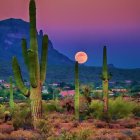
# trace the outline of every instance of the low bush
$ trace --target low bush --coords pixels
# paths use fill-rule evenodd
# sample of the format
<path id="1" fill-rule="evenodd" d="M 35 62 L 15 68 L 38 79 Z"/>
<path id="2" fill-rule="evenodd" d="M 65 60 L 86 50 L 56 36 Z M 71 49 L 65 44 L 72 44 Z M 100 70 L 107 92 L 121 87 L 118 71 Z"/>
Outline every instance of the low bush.
<path id="1" fill-rule="evenodd" d="M 125 118 L 131 116 L 134 108 L 135 108 L 136 104 L 134 102 L 123 100 L 123 98 L 121 97 L 116 98 L 115 100 L 111 99 L 109 101 L 109 114 L 111 118 L 112 119 L 116 120 L 117 119 Z"/>
<path id="2" fill-rule="evenodd" d="M 40 139 L 46 139 L 50 136 L 54 135 L 54 133 L 53 128 L 51 123 L 44 119 L 41 119 L 36 122 L 37 129 L 40 133 L 42 138 Z"/>
<path id="3" fill-rule="evenodd" d="M 133 115 L 133 113 L 138 116 L 139 114 L 139 112 L 140 108 L 138 107 L 137 107 L 136 103 L 129 101 L 123 100 L 122 96 L 115 99 L 116 100 L 110 99 L 109 100 L 109 110 L 108 115 L 110 119 L 115 120 L 128 117 L 132 115 Z M 93 100 L 91 103 L 90 108 L 91 116 L 97 119 L 102 119 L 104 117 L 103 112 L 103 102 L 99 100 Z"/>
<path id="4" fill-rule="evenodd" d="M 94 95 L 92 97 L 96 99 L 102 99 L 103 98 L 103 94 L 101 93 L 95 92 L 91 95 Z"/>
<path id="5" fill-rule="evenodd" d="M 32 122 L 30 108 L 26 107 L 22 108 L 18 105 L 16 105 L 14 110 L 12 116 L 13 125 L 16 131 L 18 128 L 22 128 L 26 129 L 31 127 L 32 129 Z"/>
<path id="6" fill-rule="evenodd" d="M 4 105 L 0 104 L 0 119 L 4 119 L 4 113 L 6 109 Z"/>
<path id="7" fill-rule="evenodd" d="M 40 138 L 40 134 L 39 134 L 34 131 L 20 130 L 16 131 L 13 131 L 10 136 L 9 139 L 10 140 L 39 140 Z"/>
<path id="8" fill-rule="evenodd" d="M 96 119 L 101 119 L 103 115 L 103 105 L 102 101 L 98 100 L 93 100 L 91 103 L 90 108 L 89 106 L 90 110 L 91 113 L 89 114 Z"/>
<path id="9" fill-rule="evenodd" d="M 133 113 L 136 117 L 140 117 L 140 105 L 136 105 L 132 112 L 133 112 Z"/>
<path id="10" fill-rule="evenodd" d="M 63 110 L 61 106 L 59 101 L 57 100 L 53 101 L 55 100 L 51 100 L 51 102 L 50 100 L 47 104 L 44 100 L 42 104 L 43 112 L 44 114 L 48 114 L 50 112 L 55 112 L 53 111 L 62 112 Z"/>
<path id="11" fill-rule="evenodd" d="M 51 137 L 50 140 L 89 140 L 90 135 L 92 134 L 90 130 L 88 129 L 80 129 L 80 130 L 73 132 L 69 132 L 64 130 L 64 132 L 63 130 L 59 137 Z"/>
<path id="12" fill-rule="evenodd" d="M 61 101 L 61 105 L 64 110 L 70 113 L 73 113 L 74 111 L 74 99 L 71 97 L 67 97 L 65 98 Z"/>

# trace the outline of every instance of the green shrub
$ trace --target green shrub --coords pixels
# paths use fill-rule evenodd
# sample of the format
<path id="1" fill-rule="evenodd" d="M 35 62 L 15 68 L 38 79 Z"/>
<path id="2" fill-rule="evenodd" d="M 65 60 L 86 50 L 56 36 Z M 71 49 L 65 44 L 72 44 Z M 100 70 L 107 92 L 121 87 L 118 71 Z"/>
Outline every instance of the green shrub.
<path id="1" fill-rule="evenodd" d="M 133 112 L 134 115 L 138 117 L 140 117 L 140 105 L 139 105 L 135 106 L 135 107 L 132 112 Z"/>
<path id="2" fill-rule="evenodd" d="M 31 117 L 30 108 L 24 107 L 21 108 L 19 105 L 16 105 L 13 113 L 12 116 L 13 125 L 16 130 L 19 128 L 33 127 L 32 126 L 32 121 Z"/>
<path id="3" fill-rule="evenodd" d="M 111 99 L 109 101 L 109 114 L 112 120 L 113 119 L 119 119 L 123 118 L 128 117 L 133 114 L 132 113 L 132 112 L 136 105 L 134 102 L 123 100 L 123 98 L 121 97 L 116 98 L 115 100 Z"/>
<path id="4" fill-rule="evenodd" d="M 36 123 L 37 129 L 41 134 L 42 139 L 46 139 L 51 136 L 55 134 L 54 133 L 53 128 L 51 123 L 44 119 L 39 119 Z"/>
<path id="5" fill-rule="evenodd" d="M 102 99 L 103 95 L 103 93 L 94 92 L 93 95 L 94 98 L 97 99 Z"/>
<path id="6" fill-rule="evenodd" d="M 50 139 L 57 140 L 89 140 L 89 136 L 93 133 L 88 129 L 84 129 L 74 132 L 69 132 L 65 130 L 63 131 L 62 132 L 60 136 L 56 138 L 57 137 L 53 137 Z"/>
<path id="7" fill-rule="evenodd" d="M 114 120 L 128 117 L 132 115 L 133 113 L 135 113 L 133 114 L 138 116 L 140 111 L 139 112 L 140 108 L 138 107 L 137 107 L 136 103 L 129 101 L 123 100 L 122 96 L 115 99 L 116 100 L 110 99 L 109 100 L 109 111 L 108 115 L 110 119 Z M 103 114 L 103 102 L 98 100 L 93 100 L 90 106 L 90 108 L 91 116 L 92 116 L 97 119 L 102 119 L 104 117 Z"/>
<path id="8" fill-rule="evenodd" d="M 91 116 L 92 116 L 97 119 L 101 119 L 103 114 L 103 102 L 99 100 L 93 100 L 91 103 L 90 108 Z"/>
<path id="9" fill-rule="evenodd" d="M 42 104 L 43 112 L 44 114 L 48 114 L 50 112 L 57 111 L 58 112 L 62 112 L 63 110 L 61 106 L 59 101 L 57 99 L 56 101 L 52 100 L 51 101 L 50 100 L 47 104 L 44 100 Z"/>
<path id="10" fill-rule="evenodd" d="M 0 119 L 3 119 L 4 118 L 5 106 L 1 104 L 0 105 Z"/>

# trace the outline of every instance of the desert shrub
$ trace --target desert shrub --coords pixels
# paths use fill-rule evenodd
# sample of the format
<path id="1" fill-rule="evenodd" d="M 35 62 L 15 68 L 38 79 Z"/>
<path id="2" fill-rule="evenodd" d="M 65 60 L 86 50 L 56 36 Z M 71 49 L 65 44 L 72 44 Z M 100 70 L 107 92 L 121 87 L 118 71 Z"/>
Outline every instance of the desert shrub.
<path id="1" fill-rule="evenodd" d="M 109 99 L 109 113 L 108 115 L 110 119 L 114 119 L 114 120 L 128 117 L 132 115 L 132 113 L 136 112 L 134 113 L 136 114 L 137 112 L 137 116 L 139 112 L 139 108 L 136 108 L 136 103 L 129 101 L 123 100 L 122 96 L 117 98 L 115 100 L 111 99 Z M 90 110 L 91 114 L 90 112 L 91 116 L 92 116 L 97 119 L 102 119 L 104 117 L 103 110 L 103 102 L 98 100 L 93 100 L 90 106 Z"/>
<path id="2" fill-rule="evenodd" d="M 5 110 L 6 109 L 4 105 L 0 104 L 0 119 L 3 119 L 4 118 L 4 114 Z"/>
<path id="3" fill-rule="evenodd" d="M 10 136 L 11 137 L 8 139 L 13 140 L 26 140 L 24 139 L 29 140 L 39 140 L 40 139 L 40 135 L 34 131 L 20 130 L 16 131 L 13 131 Z M 14 139 L 10 139 L 11 138 L 12 138 Z"/>
<path id="4" fill-rule="evenodd" d="M 47 104 L 44 100 L 42 104 L 43 112 L 44 114 L 48 114 L 50 112 L 54 112 L 55 111 L 59 112 L 63 111 L 59 101 L 57 100 L 55 101 L 51 100 L 53 101 L 49 101 Z"/>
<path id="5" fill-rule="evenodd" d="M 45 114 L 49 112 L 56 111 L 56 106 L 54 104 L 43 102 L 42 106 L 43 110 L 44 115 Z"/>
<path id="6" fill-rule="evenodd" d="M 30 108 L 25 107 L 23 108 L 22 106 L 22 108 L 18 105 L 16 105 L 13 113 L 12 116 L 13 125 L 16 130 L 19 128 L 25 128 L 26 129 L 28 127 L 32 127 L 32 122 L 31 117 Z"/>
<path id="7" fill-rule="evenodd" d="M 93 98 L 98 99 L 102 99 L 103 95 L 102 93 L 94 92 L 93 94 Z"/>
<path id="8" fill-rule="evenodd" d="M 88 139 L 91 134 L 91 130 L 83 128 L 84 129 L 80 129 L 79 132 L 74 134 L 77 138 L 77 139 L 82 140 L 88 140 Z"/>
<path id="9" fill-rule="evenodd" d="M 135 116 L 140 117 L 140 105 L 136 105 L 132 112 L 133 112 L 133 113 Z"/>
<path id="10" fill-rule="evenodd" d="M 109 114 L 112 120 L 113 119 L 119 119 L 123 118 L 128 117 L 133 114 L 132 113 L 132 112 L 136 105 L 134 102 L 132 102 L 124 100 L 123 99 L 122 97 L 119 97 L 114 100 L 112 99 L 109 100 Z"/>
<path id="11" fill-rule="evenodd" d="M 46 139 L 51 136 L 54 135 L 54 131 L 51 123 L 48 121 L 44 119 L 41 119 L 36 122 L 37 130 L 40 132 L 41 136 L 42 139 Z"/>
<path id="12" fill-rule="evenodd" d="M 73 113 L 74 111 L 74 101 L 72 97 L 68 97 L 64 98 L 61 102 L 61 107 L 66 111 L 70 113 Z"/>
<path id="13" fill-rule="evenodd" d="M 91 135 L 91 131 L 88 129 L 80 129 L 79 131 L 73 132 L 69 132 L 65 130 L 63 131 L 62 132 L 59 137 L 55 138 L 57 137 L 53 138 L 53 140 L 89 140 L 89 136 Z"/>
<path id="14" fill-rule="evenodd" d="M 90 110 L 91 114 L 90 112 L 91 116 L 92 116 L 97 119 L 101 119 L 103 114 L 103 105 L 102 101 L 97 100 L 93 100 L 91 103 L 90 108 Z"/>
<path id="15" fill-rule="evenodd" d="M 81 96 L 80 99 L 80 107 L 79 105 L 80 111 L 80 118 L 81 120 L 86 119 L 87 119 L 90 113 L 90 106 L 89 108 L 90 104 L 88 100 L 87 102 L 87 99 L 83 96 Z"/>

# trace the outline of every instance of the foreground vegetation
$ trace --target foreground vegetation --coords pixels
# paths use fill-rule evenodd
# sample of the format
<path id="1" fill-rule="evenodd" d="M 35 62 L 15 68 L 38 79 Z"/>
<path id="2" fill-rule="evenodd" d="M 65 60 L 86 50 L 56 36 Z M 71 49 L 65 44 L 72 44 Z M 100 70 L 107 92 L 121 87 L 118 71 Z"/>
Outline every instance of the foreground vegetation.
<path id="1" fill-rule="evenodd" d="M 67 97 L 61 100 L 57 100 L 43 101 L 43 117 L 38 121 L 36 130 L 33 129 L 32 116 L 31 118 L 30 100 L 25 100 L 27 102 L 15 103 L 15 107 L 14 111 L 10 113 L 12 116 L 12 120 L 5 122 L 5 113 L 10 112 L 9 104 L 0 104 L 0 139 L 6 139 L 10 138 L 14 140 L 15 139 L 37 139 L 44 140 L 48 139 L 53 140 L 101 140 L 99 139 L 112 140 L 117 139 L 121 140 L 130 139 L 139 140 L 140 136 L 140 104 L 134 102 L 130 100 L 126 100 L 121 97 L 114 99 L 109 99 L 109 122 L 103 121 L 104 114 L 103 116 L 103 101 L 99 100 L 92 100 L 89 105 L 85 97 L 81 95 L 80 98 L 80 121 L 75 120 L 74 113 L 74 101 L 72 97 Z"/>

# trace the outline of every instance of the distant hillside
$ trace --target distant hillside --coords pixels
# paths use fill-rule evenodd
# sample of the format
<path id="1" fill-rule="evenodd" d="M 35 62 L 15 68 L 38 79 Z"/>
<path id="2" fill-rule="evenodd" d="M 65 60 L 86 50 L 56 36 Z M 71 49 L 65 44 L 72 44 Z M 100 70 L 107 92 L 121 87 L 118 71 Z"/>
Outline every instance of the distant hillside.
<path id="1" fill-rule="evenodd" d="M 21 40 L 23 37 L 27 39 L 29 45 L 29 23 L 24 21 L 20 19 L 14 19 L 10 18 L 12 19 L 8 19 L 1 21 L 0 22 L 0 67 L 6 67 L 6 66 L 10 68 L 12 66 L 10 65 L 12 56 L 17 56 L 19 61 L 21 65 L 23 65 L 23 61 L 21 49 Z M 51 65 L 72 65 L 73 63 L 70 59 L 59 52 L 55 49 L 54 48 L 52 43 L 50 39 L 49 43 L 48 64 Z M 40 31 L 39 35 L 38 33 L 39 52 L 41 52 L 42 33 L 41 31 Z M 7 72 L 6 70 L 5 72 Z"/>
<path id="2" fill-rule="evenodd" d="M 24 79 L 28 78 L 27 77 L 26 68 L 24 64 L 21 49 L 21 40 L 23 37 L 27 39 L 29 45 L 29 23 L 24 21 L 20 19 L 14 19 L 10 18 L 12 19 L 8 19 L 1 21 L 0 22 L 0 79 L 7 79 L 11 74 L 12 76 L 11 62 L 12 56 L 17 56 L 20 64 Z M 50 39 L 49 44 L 48 62 L 47 81 L 52 82 L 73 82 L 74 80 L 74 62 L 64 55 L 59 52 L 55 49 L 54 50 L 53 44 Z M 109 65 L 109 69 L 112 73 L 113 75 L 113 79 L 111 79 L 116 81 L 127 80 L 135 80 L 140 81 L 140 69 L 131 69 L 133 70 L 125 69 L 120 69 L 116 68 L 112 65 Z M 80 80 L 83 82 L 96 82 L 100 81 L 99 76 L 101 72 L 101 68 L 99 67 L 92 67 L 80 66 Z M 38 33 L 39 51 L 40 53 L 41 51 L 42 30 Z"/>
<path id="3" fill-rule="evenodd" d="M 10 18 L 12 19 L 8 19 L 1 21 L 0 22 L 0 75 L 1 79 L 2 77 L 4 78 L 12 74 L 11 64 L 11 60 L 13 56 L 17 56 L 23 71 L 25 74 L 25 68 L 22 55 L 21 48 L 21 40 L 23 37 L 27 39 L 28 45 L 29 47 L 29 23 L 24 21 L 20 19 L 16 19 Z M 73 61 L 72 61 L 67 57 L 62 54 L 55 49 L 54 48 L 52 43 L 50 39 L 49 41 L 49 46 L 48 61 L 48 65 L 69 65 L 73 65 Z M 39 51 L 41 55 L 42 32 L 40 30 L 40 33 L 38 33 L 38 37 Z"/>

